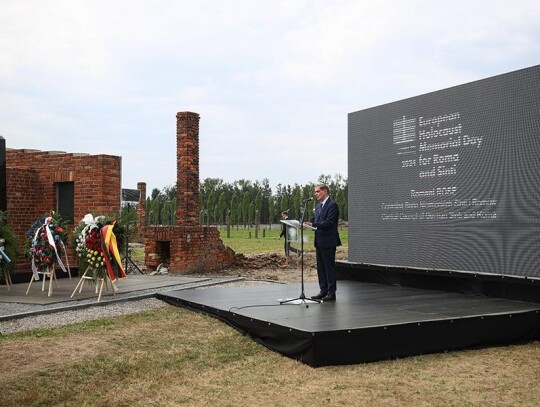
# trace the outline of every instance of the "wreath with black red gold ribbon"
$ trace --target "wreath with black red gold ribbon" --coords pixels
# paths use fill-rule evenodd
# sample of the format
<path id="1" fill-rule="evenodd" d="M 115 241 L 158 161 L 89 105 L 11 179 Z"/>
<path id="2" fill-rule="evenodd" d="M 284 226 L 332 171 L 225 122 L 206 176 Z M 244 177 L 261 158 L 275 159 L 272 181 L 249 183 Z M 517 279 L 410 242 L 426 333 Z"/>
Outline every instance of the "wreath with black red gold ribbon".
<path id="1" fill-rule="evenodd" d="M 121 247 L 122 230 L 112 218 L 105 216 L 99 216 L 95 217 L 91 214 L 86 214 L 75 230 L 73 244 L 79 258 L 80 275 L 84 274 L 87 270 L 91 270 L 94 279 L 104 278 L 106 274 L 113 283 L 118 278 L 125 278 L 126 276 L 122 264 L 119 247 Z"/>

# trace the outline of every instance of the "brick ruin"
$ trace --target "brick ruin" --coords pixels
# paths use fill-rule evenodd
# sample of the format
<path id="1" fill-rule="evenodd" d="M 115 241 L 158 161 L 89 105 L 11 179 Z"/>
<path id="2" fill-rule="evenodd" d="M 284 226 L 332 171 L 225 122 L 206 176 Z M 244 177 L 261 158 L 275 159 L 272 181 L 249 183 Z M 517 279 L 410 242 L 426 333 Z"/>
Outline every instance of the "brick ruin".
<path id="1" fill-rule="evenodd" d="M 20 247 L 24 248 L 25 234 L 33 223 L 46 213 L 57 209 L 57 185 L 63 183 L 73 183 L 73 229 L 86 213 L 100 214 L 117 213 L 120 209 L 121 173 L 121 157 L 109 155 L 99 155 L 7 148 L 6 153 L 6 180 L 8 221 L 14 233 L 19 237 Z M 25 274 L 30 272 L 30 262 L 22 256 L 16 263 L 15 274 Z M 69 265 L 77 266 L 77 258 L 73 250 L 68 246 Z"/>
<path id="2" fill-rule="evenodd" d="M 112 214 L 120 211 L 121 187 L 121 157 L 109 155 L 99 155 L 7 148 L 5 160 L 6 170 L 2 172 L 6 177 L 5 188 L 7 199 L 8 222 L 20 241 L 20 248 L 24 248 L 25 234 L 34 221 L 58 207 L 58 183 L 73 183 L 73 229 L 87 213 L 100 214 Z M 235 253 L 223 244 L 217 227 L 199 226 L 199 115 L 191 112 L 177 113 L 177 199 L 176 226 L 145 226 L 146 183 L 139 183 L 140 199 L 137 209 L 137 226 L 145 244 L 145 266 L 154 269 L 161 263 L 168 264 L 170 272 L 187 273 L 217 270 L 235 262 Z M 29 261 L 22 256 L 16 263 L 15 276 L 17 280 L 30 273 Z M 75 268 L 78 260 L 72 249 L 68 247 L 69 264 Z"/>
<path id="3" fill-rule="evenodd" d="M 150 268 L 155 269 L 161 263 L 167 264 L 170 272 L 184 274 L 218 270 L 235 263 L 235 254 L 233 250 L 223 244 L 217 227 L 199 225 L 199 124 L 200 118 L 197 113 L 189 112 L 180 112 L 176 114 L 177 124 L 177 197 L 176 226 L 147 226 L 144 231 L 145 265 Z M 138 183 L 138 189 L 142 192 L 138 209 L 139 222 L 143 224 L 140 217 L 144 215 L 144 205 L 146 197 L 146 184 Z"/>

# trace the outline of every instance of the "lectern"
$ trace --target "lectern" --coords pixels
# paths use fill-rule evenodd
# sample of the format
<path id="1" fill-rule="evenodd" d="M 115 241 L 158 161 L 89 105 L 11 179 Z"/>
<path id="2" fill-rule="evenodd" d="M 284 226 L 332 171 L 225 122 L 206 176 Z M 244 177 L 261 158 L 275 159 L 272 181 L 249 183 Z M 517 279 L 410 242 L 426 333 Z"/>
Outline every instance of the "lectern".
<path id="1" fill-rule="evenodd" d="M 306 298 L 304 287 L 304 261 L 303 254 L 304 256 L 303 244 L 304 242 L 303 229 L 315 230 L 317 229 L 304 224 L 305 205 L 302 211 L 301 221 L 295 220 L 281 220 L 287 227 L 287 234 L 286 238 L 291 242 L 300 243 L 299 253 L 300 251 L 299 259 L 301 271 L 301 292 L 299 297 L 292 299 L 280 301 L 280 304 L 295 303 L 300 300 L 299 304 L 305 304 L 308 308 L 308 301 L 316 303 L 320 303 L 320 301 Z"/>

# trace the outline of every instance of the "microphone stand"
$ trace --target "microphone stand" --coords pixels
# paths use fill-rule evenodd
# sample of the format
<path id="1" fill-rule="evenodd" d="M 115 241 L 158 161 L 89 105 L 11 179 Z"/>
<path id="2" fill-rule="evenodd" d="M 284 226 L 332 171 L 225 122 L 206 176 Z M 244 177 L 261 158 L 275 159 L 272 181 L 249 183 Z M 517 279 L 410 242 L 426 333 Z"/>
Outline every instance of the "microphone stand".
<path id="1" fill-rule="evenodd" d="M 301 292 L 299 297 L 287 300 L 281 301 L 280 300 L 280 304 L 285 304 L 300 300 L 300 304 L 305 304 L 306 308 L 310 307 L 309 306 L 308 301 L 316 303 L 320 303 L 322 301 L 309 298 L 306 298 L 304 288 L 304 245 L 303 232 L 304 228 L 303 226 L 305 213 L 309 199 L 304 201 L 304 205 L 301 211 L 300 230 L 301 238 L 300 236 L 301 244 L 300 254 L 301 258 L 300 260 L 301 266 Z"/>

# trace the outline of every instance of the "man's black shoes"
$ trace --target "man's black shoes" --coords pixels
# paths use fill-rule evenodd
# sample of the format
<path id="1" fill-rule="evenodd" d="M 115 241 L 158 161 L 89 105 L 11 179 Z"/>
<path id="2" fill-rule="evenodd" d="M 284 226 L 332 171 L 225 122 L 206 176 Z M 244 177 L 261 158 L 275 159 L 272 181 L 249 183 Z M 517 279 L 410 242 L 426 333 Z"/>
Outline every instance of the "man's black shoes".
<path id="1" fill-rule="evenodd" d="M 311 297 L 311 299 L 316 300 L 321 300 L 328 295 L 326 294 L 328 293 L 321 292 L 320 293 Z"/>
<path id="2" fill-rule="evenodd" d="M 336 301 L 336 297 L 335 293 L 329 293 L 323 297 L 322 300 L 323 302 Z"/>
<path id="3" fill-rule="evenodd" d="M 320 292 L 320 293 L 316 295 L 311 297 L 311 299 L 316 300 L 321 300 L 324 302 L 332 301 L 336 301 L 336 294 L 334 293 L 328 293 Z"/>

